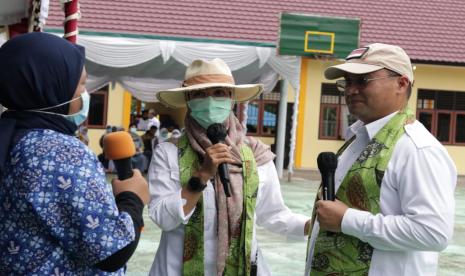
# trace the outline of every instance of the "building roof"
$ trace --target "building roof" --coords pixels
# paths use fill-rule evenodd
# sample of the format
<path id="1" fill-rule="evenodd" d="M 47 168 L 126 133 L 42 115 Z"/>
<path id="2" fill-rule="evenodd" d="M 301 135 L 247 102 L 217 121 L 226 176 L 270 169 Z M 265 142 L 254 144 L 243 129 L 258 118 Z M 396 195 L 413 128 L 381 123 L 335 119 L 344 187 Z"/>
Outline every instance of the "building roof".
<path id="1" fill-rule="evenodd" d="M 465 64 L 465 0 L 395 0 L 383 1 L 361 0 L 194 0 L 123 0 L 103 1 L 79 0 L 82 16 L 78 24 L 81 31 L 90 31 L 129 34 L 137 34 L 184 38 L 221 40 L 276 44 L 278 40 L 279 12 L 288 12 L 317 15 L 361 18 L 361 28 L 360 45 L 376 42 L 395 44 L 403 47 L 414 61 L 428 63 Z M 46 29 L 62 28 L 63 14 L 58 1 L 50 1 L 50 11 Z"/>

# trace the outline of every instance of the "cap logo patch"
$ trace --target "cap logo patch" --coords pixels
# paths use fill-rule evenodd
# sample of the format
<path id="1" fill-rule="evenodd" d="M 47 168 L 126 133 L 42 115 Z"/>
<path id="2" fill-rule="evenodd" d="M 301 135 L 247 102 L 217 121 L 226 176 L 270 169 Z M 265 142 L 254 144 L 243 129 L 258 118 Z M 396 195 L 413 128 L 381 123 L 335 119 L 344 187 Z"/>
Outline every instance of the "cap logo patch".
<path id="1" fill-rule="evenodd" d="M 351 52 L 346 58 L 346 60 L 355 59 L 360 59 L 369 49 L 369 47 L 362 47 L 357 49 L 356 49 Z"/>

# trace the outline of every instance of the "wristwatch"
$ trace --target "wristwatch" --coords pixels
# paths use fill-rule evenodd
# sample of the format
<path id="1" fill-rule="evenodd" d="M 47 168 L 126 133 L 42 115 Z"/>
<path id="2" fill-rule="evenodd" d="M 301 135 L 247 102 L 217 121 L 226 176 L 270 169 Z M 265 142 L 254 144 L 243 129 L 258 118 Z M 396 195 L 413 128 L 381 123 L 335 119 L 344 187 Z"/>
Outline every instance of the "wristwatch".
<path id="1" fill-rule="evenodd" d="M 202 192 L 207 186 L 207 184 L 202 183 L 201 179 L 198 177 L 192 176 L 189 180 L 187 184 L 187 189 L 192 192 Z"/>

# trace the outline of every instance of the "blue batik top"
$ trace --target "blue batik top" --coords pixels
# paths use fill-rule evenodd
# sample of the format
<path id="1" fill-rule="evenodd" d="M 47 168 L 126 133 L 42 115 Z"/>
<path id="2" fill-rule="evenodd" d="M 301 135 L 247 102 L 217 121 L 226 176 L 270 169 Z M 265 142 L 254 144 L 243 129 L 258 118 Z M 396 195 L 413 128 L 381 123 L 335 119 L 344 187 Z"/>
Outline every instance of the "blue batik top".
<path id="1" fill-rule="evenodd" d="M 106 181 L 102 167 L 93 153 L 76 138 L 50 130 L 36 130 L 31 131 L 16 144 L 10 153 L 0 185 L 0 275 L 106 275 L 110 274 L 94 268 L 93 265 L 107 258 L 133 241 L 135 236 L 133 223 L 129 213 L 118 211 L 114 198 Z M 124 274 L 123 268 L 115 274 Z"/>

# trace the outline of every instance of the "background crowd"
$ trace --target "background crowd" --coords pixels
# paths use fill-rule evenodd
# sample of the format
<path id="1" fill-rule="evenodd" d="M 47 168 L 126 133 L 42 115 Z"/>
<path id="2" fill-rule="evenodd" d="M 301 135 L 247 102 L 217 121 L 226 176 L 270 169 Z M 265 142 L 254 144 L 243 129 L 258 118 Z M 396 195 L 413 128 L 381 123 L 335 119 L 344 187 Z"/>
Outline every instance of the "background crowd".
<path id="1" fill-rule="evenodd" d="M 141 116 L 134 116 L 134 120 L 130 124 L 127 130 L 121 126 L 106 126 L 105 133 L 99 138 L 99 144 L 103 151 L 98 156 L 99 161 L 101 162 L 107 173 L 115 173 L 115 168 L 113 162 L 107 159 L 103 150 L 103 140 L 106 134 L 118 131 L 128 131 L 132 138 L 136 149 L 136 154 L 131 158 L 133 168 L 137 168 L 142 172 L 146 173 L 151 161 L 153 151 L 158 144 L 162 142 L 170 142 L 176 144 L 184 129 L 179 130 L 177 125 L 169 125 L 160 127 L 160 122 L 156 116 L 154 109 L 142 111 Z M 77 130 L 76 135 L 80 141 L 87 145 L 89 144 L 88 130 L 86 126 L 82 125 Z"/>

